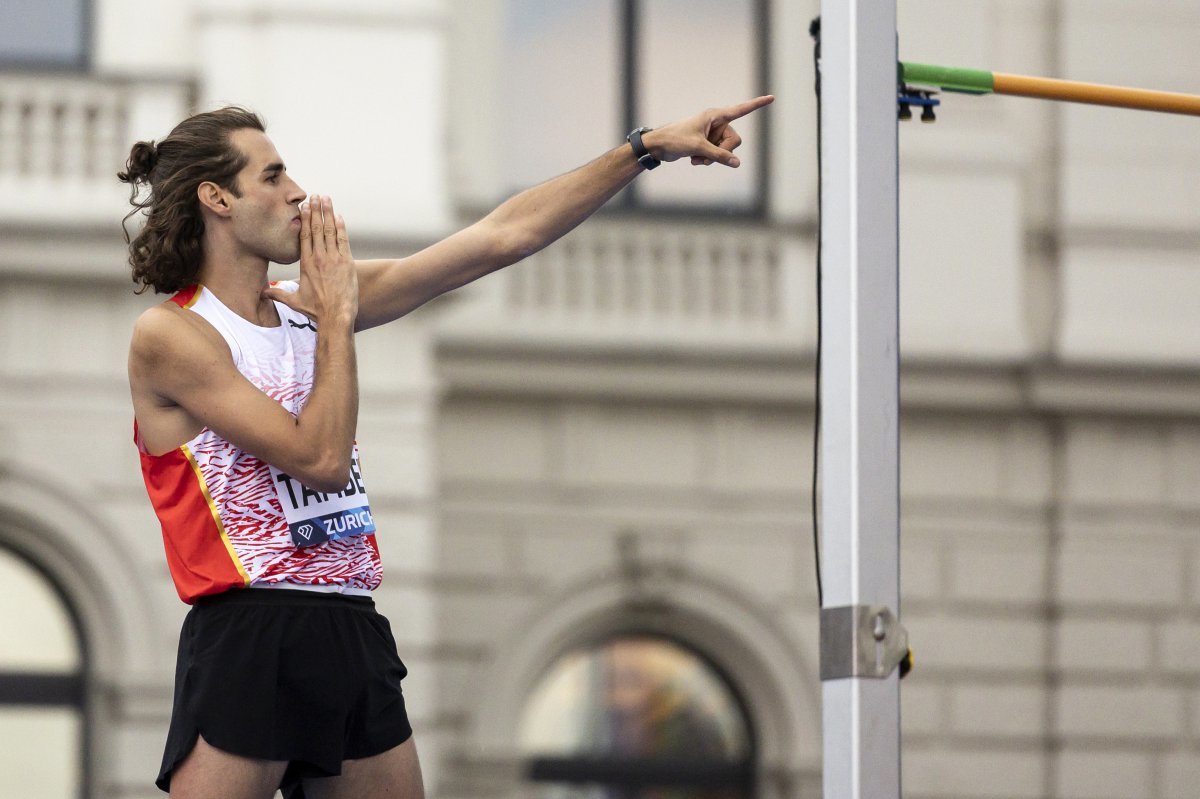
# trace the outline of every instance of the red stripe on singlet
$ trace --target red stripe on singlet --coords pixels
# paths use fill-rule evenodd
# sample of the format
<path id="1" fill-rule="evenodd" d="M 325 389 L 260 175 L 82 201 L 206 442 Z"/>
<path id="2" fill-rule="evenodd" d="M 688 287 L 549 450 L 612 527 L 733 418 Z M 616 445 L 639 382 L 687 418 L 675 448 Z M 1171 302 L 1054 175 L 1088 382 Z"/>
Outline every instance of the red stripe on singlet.
<path id="1" fill-rule="evenodd" d="M 190 604 L 197 597 L 248 585 L 248 577 L 231 551 L 217 520 L 200 475 L 182 447 L 159 456 L 140 452 L 142 471 L 148 494 L 161 524 L 168 566 L 181 599 Z"/>
<path id="2" fill-rule="evenodd" d="M 200 295 L 201 285 L 197 284 L 184 288 L 168 299 L 182 308 L 188 308 L 197 300 Z"/>

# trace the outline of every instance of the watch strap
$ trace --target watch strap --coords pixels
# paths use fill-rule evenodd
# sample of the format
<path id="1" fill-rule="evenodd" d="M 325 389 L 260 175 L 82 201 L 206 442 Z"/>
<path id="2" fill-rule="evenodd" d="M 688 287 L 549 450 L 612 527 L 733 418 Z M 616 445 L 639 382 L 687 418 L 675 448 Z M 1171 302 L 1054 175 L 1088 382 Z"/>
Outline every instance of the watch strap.
<path id="1" fill-rule="evenodd" d="M 643 126 L 635 129 L 628 134 L 626 138 L 631 145 L 633 153 L 639 164 L 647 170 L 651 170 L 659 166 L 661 161 L 651 154 L 642 141 L 642 134 L 651 131 L 652 128 Z"/>

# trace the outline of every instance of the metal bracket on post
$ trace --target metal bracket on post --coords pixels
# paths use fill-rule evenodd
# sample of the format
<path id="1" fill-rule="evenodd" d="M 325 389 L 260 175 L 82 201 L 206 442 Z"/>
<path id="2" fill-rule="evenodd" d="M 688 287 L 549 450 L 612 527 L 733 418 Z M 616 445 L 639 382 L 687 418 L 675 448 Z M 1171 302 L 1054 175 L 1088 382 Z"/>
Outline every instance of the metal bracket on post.
<path id="1" fill-rule="evenodd" d="M 908 633 L 888 607 L 881 605 L 848 605 L 822 608 L 820 615 L 820 679 L 824 681 L 858 677 L 884 679 L 904 660 L 908 653 Z"/>

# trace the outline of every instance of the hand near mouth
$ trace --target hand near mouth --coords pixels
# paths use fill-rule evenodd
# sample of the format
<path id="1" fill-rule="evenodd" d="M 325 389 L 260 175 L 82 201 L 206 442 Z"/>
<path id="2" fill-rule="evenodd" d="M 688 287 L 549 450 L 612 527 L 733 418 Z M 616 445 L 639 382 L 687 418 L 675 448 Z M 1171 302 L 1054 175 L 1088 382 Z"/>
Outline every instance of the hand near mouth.
<path id="1" fill-rule="evenodd" d="M 332 200 L 328 197 L 315 196 L 300 207 L 300 278 L 298 291 L 291 292 L 269 287 L 263 291 L 265 296 L 282 303 L 321 324 L 327 320 L 344 321 L 352 327 L 357 316 L 358 306 L 357 276 L 344 221 L 341 216 L 334 213 Z"/>

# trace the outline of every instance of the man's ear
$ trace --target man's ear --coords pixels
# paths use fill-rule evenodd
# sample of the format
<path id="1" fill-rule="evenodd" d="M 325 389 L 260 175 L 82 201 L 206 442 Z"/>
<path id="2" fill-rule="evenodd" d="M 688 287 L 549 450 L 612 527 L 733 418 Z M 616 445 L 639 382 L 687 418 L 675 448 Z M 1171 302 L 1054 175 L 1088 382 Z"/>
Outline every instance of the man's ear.
<path id="1" fill-rule="evenodd" d="M 228 192 L 212 181 L 205 181 L 198 185 L 197 192 L 198 200 L 203 208 L 219 216 L 225 217 L 229 215 L 231 211 Z"/>

